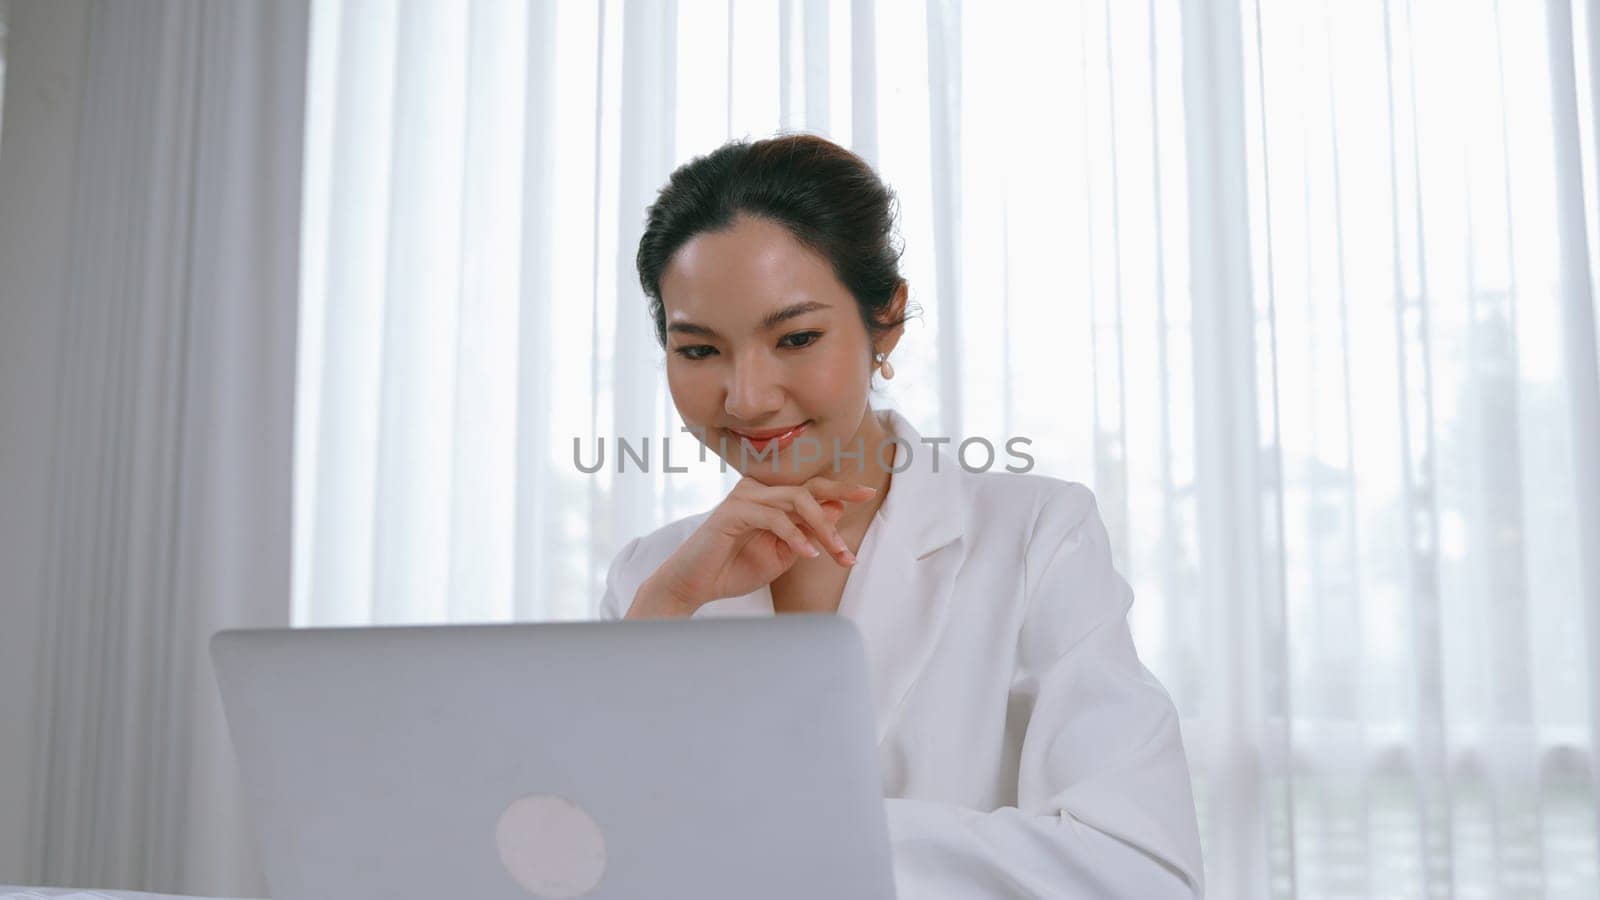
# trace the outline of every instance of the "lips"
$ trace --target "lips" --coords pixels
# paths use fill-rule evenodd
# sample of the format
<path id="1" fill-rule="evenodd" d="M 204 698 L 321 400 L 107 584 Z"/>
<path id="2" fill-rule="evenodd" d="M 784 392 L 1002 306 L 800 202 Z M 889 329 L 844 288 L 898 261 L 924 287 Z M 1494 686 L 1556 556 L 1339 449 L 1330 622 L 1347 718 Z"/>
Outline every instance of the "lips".
<path id="1" fill-rule="evenodd" d="M 785 428 L 748 432 L 731 429 L 726 429 L 732 434 L 740 438 L 758 452 L 764 451 L 775 442 L 779 451 L 790 444 L 805 430 L 810 420 L 798 425 Z"/>

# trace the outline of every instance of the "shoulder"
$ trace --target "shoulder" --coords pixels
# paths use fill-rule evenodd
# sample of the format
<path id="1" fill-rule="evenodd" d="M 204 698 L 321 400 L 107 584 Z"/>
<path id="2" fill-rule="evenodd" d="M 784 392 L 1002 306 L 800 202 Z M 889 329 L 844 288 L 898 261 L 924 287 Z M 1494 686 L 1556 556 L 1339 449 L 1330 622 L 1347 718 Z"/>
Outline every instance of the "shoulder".
<path id="1" fill-rule="evenodd" d="M 1028 546 L 1046 543 L 1081 526 L 1087 520 L 1098 517 L 1096 499 L 1091 489 L 1080 483 L 1032 473 L 983 472 L 967 473 L 962 490 L 970 525 L 986 528 L 999 528 L 1022 538 Z"/>
<path id="2" fill-rule="evenodd" d="M 600 618 L 622 618 L 639 587 L 710 514 L 709 510 L 675 520 L 650 532 L 627 541 L 612 558 L 605 579 L 605 591 L 599 610 Z"/>
<path id="3" fill-rule="evenodd" d="M 987 472 L 977 473 L 966 472 L 962 480 L 963 525 L 971 548 L 987 553 L 1001 553 L 1017 561 L 1019 573 L 1030 594 L 1044 580 L 1048 570 L 1064 556 L 1094 555 L 1098 546 L 1106 543 L 1095 495 L 1089 487 L 1080 483 L 1032 473 Z"/>
<path id="4" fill-rule="evenodd" d="M 1020 648 L 1025 660 L 1051 660 L 1101 626 L 1125 618 L 1134 598 L 1127 583 L 1114 567 L 1110 538 L 1093 491 L 1084 484 L 1042 476 L 1009 474 L 990 476 L 980 491 L 991 495 L 977 504 L 1011 511 L 1008 515 L 1023 522 L 1018 539 L 1024 610 Z"/>
<path id="5" fill-rule="evenodd" d="M 1132 598 L 1125 583 L 1113 568 L 1110 542 L 1093 491 L 1084 484 L 1031 473 L 967 473 L 962 488 L 969 552 L 1012 560 L 1020 586 L 1021 618 L 1020 651 L 1030 664 L 1053 659 L 1099 625 L 1125 614 Z"/>

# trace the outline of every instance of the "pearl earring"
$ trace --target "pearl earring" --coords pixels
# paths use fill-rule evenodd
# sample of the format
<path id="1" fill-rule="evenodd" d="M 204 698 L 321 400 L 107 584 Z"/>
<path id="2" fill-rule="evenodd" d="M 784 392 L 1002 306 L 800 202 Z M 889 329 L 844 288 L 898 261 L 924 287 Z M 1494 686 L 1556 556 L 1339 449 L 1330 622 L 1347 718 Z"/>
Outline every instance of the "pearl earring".
<path id="1" fill-rule="evenodd" d="M 886 380 L 891 380 L 894 376 L 894 370 L 892 365 L 888 360 L 886 354 L 880 352 L 876 356 L 876 361 L 878 362 L 882 376 Z"/>

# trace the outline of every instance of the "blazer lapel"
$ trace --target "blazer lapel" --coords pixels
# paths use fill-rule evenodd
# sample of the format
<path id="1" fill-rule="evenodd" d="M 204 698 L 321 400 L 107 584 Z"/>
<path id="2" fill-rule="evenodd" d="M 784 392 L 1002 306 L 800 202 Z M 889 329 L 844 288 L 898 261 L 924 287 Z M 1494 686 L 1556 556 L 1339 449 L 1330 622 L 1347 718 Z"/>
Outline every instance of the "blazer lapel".
<path id="1" fill-rule="evenodd" d="M 947 619 L 957 573 L 965 557 L 964 509 L 960 483 L 963 471 L 934 447 L 920 442 L 920 436 L 903 417 L 891 410 L 883 413 L 887 427 L 908 443 L 897 448 L 897 454 L 909 453 L 912 461 L 907 470 L 893 474 L 890 487 L 867 539 L 875 543 L 858 555 L 863 564 L 847 581 L 838 612 L 855 622 L 866 644 L 879 743 L 883 742 L 900 706 L 930 658 Z M 896 467 L 904 461 L 897 455 Z"/>

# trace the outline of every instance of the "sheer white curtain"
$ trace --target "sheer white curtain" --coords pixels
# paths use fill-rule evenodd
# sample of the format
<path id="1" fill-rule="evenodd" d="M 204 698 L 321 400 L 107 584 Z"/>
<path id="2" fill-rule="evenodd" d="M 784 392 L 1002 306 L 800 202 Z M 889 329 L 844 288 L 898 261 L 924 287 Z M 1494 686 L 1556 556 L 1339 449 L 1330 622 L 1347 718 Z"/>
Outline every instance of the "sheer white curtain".
<path id="1" fill-rule="evenodd" d="M 713 504 L 732 479 L 707 462 L 675 474 L 583 474 L 574 463 L 574 438 L 590 463 L 595 443 L 678 432 L 632 262 L 645 207 L 673 167 L 733 137 L 813 130 L 861 152 L 899 192 L 910 291 L 925 313 L 901 344 L 888 402 L 931 434 L 1031 437 L 1038 471 L 1093 486 L 1138 599 L 1132 617 L 1141 652 L 1183 711 L 1215 896 L 1592 896 L 1597 892 L 1595 690 L 1600 659 L 1600 377 L 1594 350 L 1596 3 L 1435 0 L 991 3 L 809 2 L 324 2 L 314 4 L 304 229 L 294 621 L 309 624 L 586 617 L 612 553 L 628 537 Z"/>

